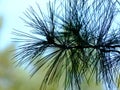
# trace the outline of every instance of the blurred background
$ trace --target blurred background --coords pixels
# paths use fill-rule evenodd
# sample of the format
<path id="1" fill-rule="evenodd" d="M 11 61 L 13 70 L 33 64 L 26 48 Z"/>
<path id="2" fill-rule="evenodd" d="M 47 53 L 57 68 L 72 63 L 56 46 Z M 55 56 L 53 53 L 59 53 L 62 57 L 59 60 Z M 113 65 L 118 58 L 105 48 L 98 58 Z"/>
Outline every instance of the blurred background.
<path id="1" fill-rule="evenodd" d="M 39 90 L 40 84 L 42 80 L 44 75 L 43 76 L 42 70 L 41 70 L 35 74 L 31 79 L 30 75 L 30 71 L 25 69 L 21 67 L 16 67 L 15 62 L 14 64 L 14 59 L 11 59 L 11 56 L 13 56 L 15 52 L 10 50 L 14 50 L 16 45 L 15 43 L 11 42 L 11 37 L 13 37 L 11 33 L 12 32 L 14 28 L 19 30 L 23 29 L 24 31 L 24 24 L 20 18 L 18 17 L 23 16 L 23 12 L 28 8 L 29 8 L 30 5 L 33 6 L 37 3 L 36 2 L 40 4 L 40 7 L 45 9 L 46 8 L 46 4 L 47 0 L 12 0 L 0 0 L 0 90 Z M 102 86 L 100 85 L 96 85 L 94 80 L 91 80 L 91 83 L 87 84 L 86 82 L 83 82 L 82 86 L 82 90 L 103 90 Z M 47 90 L 63 90 L 62 83 L 59 87 L 54 84 L 55 85 L 46 86 L 48 87 Z"/>

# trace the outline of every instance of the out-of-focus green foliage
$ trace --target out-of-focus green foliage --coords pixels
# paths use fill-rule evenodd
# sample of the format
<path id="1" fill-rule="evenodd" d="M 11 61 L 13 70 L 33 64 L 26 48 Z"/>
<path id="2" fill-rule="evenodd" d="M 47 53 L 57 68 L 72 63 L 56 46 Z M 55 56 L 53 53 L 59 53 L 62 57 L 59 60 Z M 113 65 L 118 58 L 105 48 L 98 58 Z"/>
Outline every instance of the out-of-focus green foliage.
<path id="1" fill-rule="evenodd" d="M 43 76 L 42 72 L 39 72 L 31 78 L 29 72 L 26 71 L 19 67 L 16 67 L 14 63 L 13 64 L 14 60 L 10 60 L 11 56 L 10 58 L 11 53 L 12 53 L 14 52 L 10 52 L 11 47 L 9 47 L 9 48 L 4 51 L 5 52 L 0 52 L 0 90 L 39 90 L 40 84 L 42 80 L 42 76 Z M 48 86 L 48 89 L 46 90 L 57 90 L 56 88 L 58 87 L 54 85 L 54 87 L 52 86 Z"/>
<path id="2" fill-rule="evenodd" d="M 90 83 L 85 82 L 81 84 L 83 85 L 80 86 L 82 86 L 81 90 L 104 90 L 102 86 L 103 85 L 98 84 L 97 86 L 95 80 L 94 82 L 95 78 L 93 81 L 93 79 L 88 82 Z"/>
<path id="3" fill-rule="evenodd" d="M 2 27 L 2 23 L 3 21 L 2 17 L 0 17 L 0 29 Z"/>
<path id="4" fill-rule="evenodd" d="M 10 58 L 12 52 L 10 52 L 10 49 L 14 47 L 9 47 L 9 48 L 4 51 L 5 52 L 0 52 L 0 90 L 39 90 L 40 84 L 42 81 L 44 74 L 45 73 L 41 71 L 44 71 L 43 66 L 42 70 L 38 71 L 39 72 L 35 74 L 31 79 L 30 74 L 28 71 L 21 69 L 23 68 L 17 67 L 16 67 L 14 63 L 13 64 L 14 60 L 10 60 L 11 56 Z M 91 85 L 89 85 L 86 83 L 82 83 L 82 90 L 102 90 L 99 84 L 97 87 L 94 81 L 93 83 L 94 80 L 91 80 L 89 84 Z M 63 83 L 60 83 L 59 88 L 58 85 L 55 84 L 47 86 L 46 85 L 47 89 L 48 90 L 63 90 L 64 88 L 62 87 Z M 61 80 L 62 81 L 65 79 Z"/>
<path id="5" fill-rule="evenodd" d="M 1 53 L 0 54 L 0 90 L 39 90 L 39 86 L 38 84 L 40 81 L 41 80 L 37 78 L 36 80 L 36 78 L 30 79 L 29 75 L 28 74 L 28 73 L 23 70 L 19 68 L 14 66 L 13 63 L 13 61 L 9 61 L 10 56 L 11 52 L 9 52 L 8 48 L 7 50 Z"/>

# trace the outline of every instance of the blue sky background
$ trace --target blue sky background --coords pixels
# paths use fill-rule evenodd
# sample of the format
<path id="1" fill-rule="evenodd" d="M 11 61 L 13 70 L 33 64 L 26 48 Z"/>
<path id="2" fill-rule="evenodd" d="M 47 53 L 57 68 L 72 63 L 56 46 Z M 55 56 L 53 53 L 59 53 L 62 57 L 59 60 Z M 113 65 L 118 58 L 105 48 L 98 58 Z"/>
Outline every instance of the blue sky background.
<path id="1" fill-rule="evenodd" d="M 11 31 L 13 31 L 13 28 L 20 30 L 24 28 L 24 24 L 23 21 L 18 17 L 22 16 L 23 18 L 23 11 L 24 13 L 26 9 L 30 7 L 28 6 L 34 6 L 32 7 L 36 6 L 36 3 L 39 3 L 41 8 L 44 8 L 45 10 L 46 4 L 48 0 L 0 0 L 0 17 L 1 17 L 3 21 L 2 23 L 2 27 L 0 29 L 0 51 L 5 49 L 6 47 L 12 43 L 11 40 L 12 42 L 11 38 L 12 36 Z"/>

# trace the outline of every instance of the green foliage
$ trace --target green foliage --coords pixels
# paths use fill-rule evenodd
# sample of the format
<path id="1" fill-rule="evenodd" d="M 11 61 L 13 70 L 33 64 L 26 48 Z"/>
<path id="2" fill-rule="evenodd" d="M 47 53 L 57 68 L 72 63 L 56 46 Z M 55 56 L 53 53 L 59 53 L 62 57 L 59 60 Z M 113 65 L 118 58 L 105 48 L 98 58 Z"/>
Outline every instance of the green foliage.
<path id="1" fill-rule="evenodd" d="M 0 29 L 2 27 L 2 23 L 3 21 L 2 17 L 0 17 Z"/>
<path id="2" fill-rule="evenodd" d="M 35 76 L 31 78 L 28 72 L 28 71 L 21 69 L 23 68 L 17 67 L 13 64 L 14 60 L 10 61 L 11 56 L 10 58 L 10 56 L 14 53 L 9 51 L 14 48 L 13 47 L 12 45 L 12 47 L 10 46 L 9 48 L 2 52 L 0 52 L 0 90 L 39 90 L 39 86 L 42 81 L 44 75 L 43 71 L 44 72 L 45 67 L 44 67 L 34 75 Z M 62 79 L 61 77 L 61 83 L 58 84 L 60 84 L 59 88 L 58 85 L 55 83 L 51 85 L 45 86 L 48 88 L 45 90 L 63 90 L 62 83 L 63 85 L 62 81 L 64 80 L 64 76 Z M 93 81 L 89 81 L 91 82 L 91 85 L 89 86 L 85 83 L 82 84 L 83 90 L 94 90 L 94 88 L 98 90 L 100 89 L 101 90 L 100 86 L 96 86 L 95 82 L 94 84 Z M 91 86 L 92 84 L 92 88 Z"/>
<path id="3" fill-rule="evenodd" d="M 4 51 L 5 52 L 0 52 L 0 90 L 39 90 L 39 85 L 37 84 L 39 79 L 39 78 L 33 80 L 31 79 L 30 81 L 30 77 L 27 72 L 26 72 L 19 68 L 16 68 L 14 64 L 13 66 L 13 61 L 10 61 L 10 57 L 12 53 L 10 51 L 11 47 L 9 47 L 9 48 Z"/>

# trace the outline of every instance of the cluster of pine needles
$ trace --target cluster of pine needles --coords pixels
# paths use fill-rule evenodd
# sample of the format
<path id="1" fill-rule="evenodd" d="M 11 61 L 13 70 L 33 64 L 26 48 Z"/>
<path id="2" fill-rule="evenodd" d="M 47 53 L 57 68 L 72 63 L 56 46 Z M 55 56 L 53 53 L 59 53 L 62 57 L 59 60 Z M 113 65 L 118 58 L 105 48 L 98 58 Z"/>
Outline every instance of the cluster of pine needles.
<path id="1" fill-rule="evenodd" d="M 47 84 L 51 84 L 54 83 L 59 84 L 60 80 L 63 75 L 65 76 L 64 81 L 64 90 L 80 90 L 82 81 L 87 81 L 88 83 L 91 77 L 95 76 L 96 83 L 102 83 L 106 85 L 107 89 L 111 89 L 113 85 L 117 86 L 119 85 L 120 65 L 120 26 L 118 22 L 117 16 L 119 15 L 119 1 L 115 0 L 59 0 L 55 0 L 52 2 L 49 1 L 48 6 L 48 14 L 44 13 L 39 4 L 35 4 L 38 8 L 37 12 L 33 7 L 29 7 L 24 14 L 28 19 L 21 18 L 26 24 L 26 26 L 30 28 L 29 33 L 23 31 L 17 30 L 13 32 L 16 36 L 15 40 L 21 44 L 16 51 L 15 57 L 17 57 L 18 65 L 22 65 L 22 64 L 26 63 L 34 66 L 34 70 L 32 72 L 32 76 L 40 69 L 45 65 L 47 67 L 45 75 L 39 90 L 45 90 Z"/>

